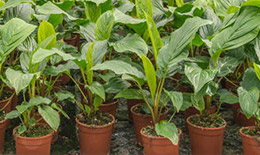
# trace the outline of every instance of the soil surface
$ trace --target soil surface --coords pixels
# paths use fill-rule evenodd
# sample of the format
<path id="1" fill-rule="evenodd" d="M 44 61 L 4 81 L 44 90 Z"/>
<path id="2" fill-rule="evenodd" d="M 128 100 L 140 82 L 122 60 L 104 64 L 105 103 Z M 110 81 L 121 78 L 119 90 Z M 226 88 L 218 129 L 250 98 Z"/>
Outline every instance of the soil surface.
<path id="1" fill-rule="evenodd" d="M 22 134 L 20 135 L 23 137 L 40 137 L 45 136 L 53 132 L 53 128 L 52 130 L 49 126 L 35 126 L 31 128 Z"/>
<path id="2" fill-rule="evenodd" d="M 77 118 L 80 122 L 88 125 L 95 126 L 101 126 L 106 125 L 113 121 L 113 119 L 109 114 L 100 112 L 95 113 L 97 114 L 91 114 L 90 117 L 84 116 L 86 115 L 78 115 Z"/>
<path id="3" fill-rule="evenodd" d="M 112 137 L 111 142 L 111 155 L 143 155 L 143 148 L 137 145 L 134 132 L 134 128 L 133 124 L 128 121 L 127 108 L 126 101 L 122 99 L 119 103 L 115 126 Z M 61 126 L 59 130 L 59 137 L 55 144 L 53 144 L 51 150 L 51 154 L 58 154 L 79 155 L 79 143 L 77 135 L 77 129 L 75 119 L 76 114 L 81 113 L 79 109 L 76 105 L 68 102 L 63 102 L 61 104 L 66 112 L 68 113 L 71 119 L 69 120 L 61 116 Z M 234 122 L 232 110 L 231 108 L 220 108 L 221 116 L 227 123 L 225 130 L 223 146 L 223 155 L 243 154 L 241 138 L 239 131 L 241 127 Z M 183 133 L 180 140 L 180 154 L 190 154 L 190 146 L 189 137 L 187 133 L 187 129 L 185 121 L 185 118 L 183 114 L 176 114 L 174 118 L 174 122 L 177 127 L 181 129 Z M 6 132 L 5 141 L 5 150 L 4 154 L 15 154 L 15 144 L 14 139 L 12 135 L 12 131 L 19 123 L 19 119 L 10 120 L 11 122 Z M 74 87 L 69 86 L 65 88 L 71 92 L 75 91 Z M 80 100 L 78 91 L 76 91 L 77 99 Z M 171 113 L 171 108 L 169 112 L 169 118 Z"/>
<path id="4" fill-rule="evenodd" d="M 207 117 L 201 118 L 200 115 L 194 115 L 196 116 L 192 116 L 189 121 L 189 123 L 191 123 L 197 126 L 203 127 L 206 128 L 214 128 L 221 127 L 225 125 L 225 122 L 220 118 L 219 117 L 215 118 L 211 117 Z"/>

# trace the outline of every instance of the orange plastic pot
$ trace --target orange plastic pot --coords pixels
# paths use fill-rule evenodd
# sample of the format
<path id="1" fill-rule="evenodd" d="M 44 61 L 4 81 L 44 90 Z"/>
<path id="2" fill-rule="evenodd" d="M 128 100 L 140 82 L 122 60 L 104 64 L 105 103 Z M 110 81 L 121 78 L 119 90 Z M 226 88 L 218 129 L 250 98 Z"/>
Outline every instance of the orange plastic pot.
<path id="1" fill-rule="evenodd" d="M 8 125 L 8 120 L 7 119 L 0 122 L 0 155 L 4 150 L 4 146 L 5 132 Z"/>
<path id="2" fill-rule="evenodd" d="M 113 117 L 113 121 L 108 124 L 109 125 L 101 126 L 93 126 L 81 123 L 76 117 L 76 121 L 78 128 L 79 139 L 80 145 L 80 154 L 83 155 L 108 155 L 110 151 L 110 145 L 113 127 L 115 123 L 115 118 L 111 114 L 109 115 Z"/>
<path id="3" fill-rule="evenodd" d="M 36 154 L 43 155 L 49 155 L 51 150 L 51 143 L 53 135 L 53 132 L 45 136 L 41 137 L 32 137 L 34 138 L 28 137 L 23 137 L 16 134 L 17 126 L 13 131 L 14 139 L 15 137 L 16 147 L 16 154 L 19 155 L 38 155 Z"/>
<path id="4" fill-rule="evenodd" d="M 147 155 L 178 155 L 179 153 L 179 142 L 177 145 L 173 145 L 171 141 L 168 139 L 164 137 L 152 137 L 144 134 L 143 131 L 143 127 L 140 132 L 142 136 L 142 138 L 144 149 L 144 154 Z M 179 140 L 182 133 L 182 132 L 179 128 Z"/>
<path id="5" fill-rule="evenodd" d="M 131 108 L 136 105 L 139 104 L 145 103 L 144 102 L 144 101 L 140 99 L 127 99 L 128 114 L 129 120 L 131 122 L 133 122 L 133 117 L 131 112 Z"/>
<path id="6" fill-rule="evenodd" d="M 242 132 L 243 130 L 247 128 L 252 129 L 256 128 L 253 126 L 249 126 L 251 127 L 244 127 L 239 130 L 241 131 L 239 131 L 242 137 L 243 151 L 244 155 L 259 155 L 260 153 L 260 149 L 259 144 L 260 144 L 255 137 L 248 135 Z"/>
<path id="7" fill-rule="evenodd" d="M 133 117 L 134 127 L 137 143 L 142 146 L 143 146 L 141 133 L 140 132 L 142 128 L 148 126 L 152 126 L 153 124 L 152 116 L 150 115 L 143 114 L 137 113 L 133 110 L 137 107 L 142 105 L 143 104 L 139 104 L 137 105 L 136 105 L 131 108 L 131 112 Z M 162 114 L 161 113 L 160 120 L 165 120 L 167 119 L 168 109 Z"/>
<path id="8" fill-rule="evenodd" d="M 191 154 L 198 155 L 220 155 L 222 154 L 222 150 L 224 135 L 224 130 L 227 124 L 225 120 L 223 120 L 225 123 L 225 125 L 221 127 L 213 128 L 206 128 L 198 126 L 195 125 L 190 122 L 190 118 L 194 116 L 191 116 L 186 119 L 186 122 L 188 125 L 190 139 L 191 149 Z"/>
<path id="9" fill-rule="evenodd" d="M 99 109 L 100 111 L 108 113 L 114 116 L 115 117 L 116 117 L 117 109 L 117 107 L 119 100 L 117 100 L 111 103 L 103 104 L 102 103 L 99 107 Z"/>

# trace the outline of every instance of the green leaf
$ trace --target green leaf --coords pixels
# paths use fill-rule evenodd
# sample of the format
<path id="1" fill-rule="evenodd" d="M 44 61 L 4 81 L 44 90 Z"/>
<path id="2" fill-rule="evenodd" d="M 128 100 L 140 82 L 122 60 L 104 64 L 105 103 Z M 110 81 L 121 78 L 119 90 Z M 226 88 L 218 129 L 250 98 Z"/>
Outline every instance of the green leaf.
<path id="1" fill-rule="evenodd" d="M 215 0 L 217 1 L 212 1 L 215 9 L 216 14 L 219 16 L 226 17 L 228 15 L 228 11 L 227 11 L 230 6 L 240 6 L 243 2 L 243 0 Z"/>
<path id="2" fill-rule="evenodd" d="M 183 97 L 182 93 L 174 91 L 167 91 L 165 88 L 164 91 L 168 96 L 171 100 L 171 101 L 173 105 L 175 109 L 176 107 L 177 112 L 179 112 L 183 104 Z"/>
<path id="3" fill-rule="evenodd" d="M 248 89 L 247 90 L 253 87 L 257 87 L 260 91 L 260 81 L 257 76 L 256 73 L 253 68 L 248 68 L 245 72 L 243 76 L 242 83 L 241 81 L 241 85 L 244 89 Z"/>
<path id="4" fill-rule="evenodd" d="M 61 109 L 56 103 L 52 103 L 54 104 L 51 104 L 51 107 L 62 113 L 67 119 L 71 119 L 70 118 L 66 113 L 66 112 Z"/>
<path id="5" fill-rule="evenodd" d="M 95 70 L 110 70 L 114 72 L 119 75 L 126 74 L 132 75 L 139 78 L 143 79 L 145 78 L 143 73 L 140 71 L 135 67 L 130 64 L 120 60 L 111 60 L 109 61 L 105 61 L 104 63 L 95 65 L 92 69 Z"/>
<path id="6" fill-rule="evenodd" d="M 52 108 L 49 106 L 38 106 L 38 110 L 42 117 L 49 125 L 53 130 L 57 130 L 59 126 L 60 122 L 60 117 L 57 111 L 56 111 Z"/>
<path id="7" fill-rule="evenodd" d="M 233 73 L 239 64 L 240 63 L 237 59 L 233 57 L 226 56 L 224 57 L 219 59 L 219 60 L 216 67 L 219 68 L 220 72 L 219 70 L 218 76 L 224 77 L 225 76 L 229 74 L 229 73 Z"/>
<path id="8" fill-rule="evenodd" d="M 47 98 L 43 98 L 43 97 L 38 96 L 36 97 L 35 97 L 31 99 L 30 100 L 28 105 L 29 107 L 38 106 L 44 104 L 45 104 L 49 105 L 51 102 L 51 100 Z"/>
<path id="9" fill-rule="evenodd" d="M 0 56 L 1 58 L 0 63 L 2 63 L 7 56 L 17 47 L 35 30 L 36 26 L 29 24 L 26 23 L 22 20 L 17 18 L 13 18 L 4 25 L 0 27 L 0 33 L 1 37 L 0 44 Z"/>
<path id="10" fill-rule="evenodd" d="M 97 40 L 109 40 L 110 36 L 115 20 L 114 13 L 113 15 L 112 11 L 108 11 L 104 13 L 103 13 L 98 19 L 95 26 L 95 35 Z"/>
<path id="11" fill-rule="evenodd" d="M 47 38 L 55 34 L 56 34 L 54 27 L 48 22 L 47 21 L 43 21 L 40 25 L 38 31 L 38 44 L 40 44 Z M 46 48 L 47 49 L 55 48 L 56 46 L 56 36 L 48 45 Z"/>
<path id="12" fill-rule="evenodd" d="M 153 14 L 153 8 L 151 0 L 135 0 L 136 10 L 138 18 L 146 19 L 145 18 L 144 12 L 151 16 L 152 18 Z"/>
<path id="13" fill-rule="evenodd" d="M 93 84 L 89 86 L 90 85 L 86 85 L 85 88 L 88 88 L 92 93 L 97 95 L 103 99 L 105 102 L 105 91 L 103 85 L 102 85 L 99 83 L 95 81 L 96 82 L 91 83 Z"/>
<path id="14" fill-rule="evenodd" d="M 258 34 L 260 27 L 260 16 L 258 16 L 260 12 L 260 8 L 251 7 L 247 7 L 249 8 L 243 9 L 243 10 L 237 18 L 234 24 L 231 26 L 224 29 L 217 34 L 215 36 L 212 40 L 212 46 L 210 50 L 210 52 L 212 56 L 212 60 L 216 61 L 214 63 L 216 64 L 218 59 L 220 55 L 223 51 L 228 50 L 235 49 L 244 45 L 256 38 Z"/>
<path id="15" fill-rule="evenodd" d="M 54 48 L 49 50 L 40 48 L 40 49 L 37 50 L 34 54 L 32 58 L 32 64 L 36 64 L 41 62 L 45 59 L 53 55 L 58 55 L 62 57 L 64 61 L 72 60 L 76 59 L 69 54 L 67 54 L 64 52 Z"/>
<path id="16" fill-rule="evenodd" d="M 174 124 L 175 123 L 169 123 L 169 122 L 164 120 L 159 123 L 155 124 L 155 130 L 158 135 L 168 138 L 170 141 L 171 139 L 171 141 L 173 145 L 177 145 L 179 142 L 179 135 L 178 130 Z"/>
<path id="17" fill-rule="evenodd" d="M 243 5 L 244 6 L 255 6 L 260 7 L 260 1 L 258 0 L 248 0 L 244 2 Z"/>
<path id="18" fill-rule="evenodd" d="M 68 100 L 74 100 L 75 98 L 75 97 L 71 92 L 63 90 L 59 91 L 54 93 L 55 97 L 55 99 L 56 97 L 58 101 L 62 101 L 70 99 Z"/>
<path id="19" fill-rule="evenodd" d="M 229 14 L 236 13 L 238 10 L 239 12 L 240 7 L 236 6 L 229 6 L 227 10 L 228 15 Z"/>
<path id="20" fill-rule="evenodd" d="M 163 43 L 161 39 L 160 34 L 152 17 L 153 17 L 146 13 L 144 13 L 145 17 L 146 17 L 146 21 L 149 34 L 152 44 L 153 48 L 154 55 L 155 59 L 157 59 L 158 51 L 163 47 Z"/>
<path id="21" fill-rule="evenodd" d="M 65 64 L 60 64 L 60 65 L 56 67 L 57 66 L 50 66 L 46 68 L 44 72 L 46 75 L 57 76 L 61 74 L 62 73 L 69 71 L 73 69 L 77 69 L 79 68 L 77 64 L 76 65 L 73 61 L 69 61 Z"/>
<path id="22" fill-rule="evenodd" d="M 142 63 L 143 61 L 143 66 L 144 68 L 147 81 L 153 100 L 154 99 L 157 86 L 157 85 L 156 73 L 153 65 L 151 62 L 146 56 L 142 55 L 141 54 Z"/>
<path id="23" fill-rule="evenodd" d="M 6 76 L 8 81 L 9 81 L 11 86 L 15 89 L 17 95 L 20 91 L 28 87 L 30 83 L 34 77 L 38 77 L 39 76 L 38 73 L 34 74 L 24 74 L 19 71 L 16 71 L 10 68 L 8 68 L 6 72 Z"/>
<path id="24" fill-rule="evenodd" d="M 27 132 L 27 129 L 25 125 L 19 125 L 17 129 L 18 134 L 21 134 L 25 132 L 26 130 Z"/>
<path id="25" fill-rule="evenodd" d="M 85 2 L 84 5 L 85 3 L 85 7 L 86 19 L 89 19 L 91 23 L 92 22 L 96 22 L 99 17 L 100 17 L 101 13 L 101 8 L 96 5 L 95 3 L 91 2 Z"/>
<path id="26" fill-rule="evenodd" d="M 239 98 L 225 89 L 222 89 L 218 91 L 218 93 L 220 96 L 219 102 L 222 103 L 234 104 L 239 102 L 238 99 Z"/>
<path id="27" fill-rule="evenodd" d="M 185 74 L 194 87 L 194 92 L 197 93 L 203 88 L 205 84 L 206 84 L 214 79 L 217 72 L 216 70 L 204 69 L 206 70 L 201 69 L 197 64 L 191 63 L 189 63 L 185 65 Z"/>
<path id="28" fill-rule="evenodd" d="M 111 78 L 106 84 L 105 82 L 104 89 L 105 87 L 105 92 L 109 94 L 114 94 L 126 89 L 131 86 L 131 84 L 127 82 L 127 81 L 117 77 L 115 77 Z"/>
<path id="29" fill-rule="evenodd" d="M 120 2 L 119 0 L 120 5 L 117 9 L 122 12 L 124 13 L 129 12 L 131 12 L 135 6 L 134 3 L 130 2 L 132 1 L 126 0 L 122 0 L 120 4 Z"/>
<path id="30" fill-rule="evenodd" d="M 94 99 L 94 104 L 93 102 L 94 108 L 94 110 L 97 111 L 99 107 L 102 103 L 102 98 L 101 97 L 96 95 Z"/>
<path id="31" fill-rule="evenodd" d="M 257 111 L 258 107 L 259 94 L 259 90 L 255 87 L 252 88 L 248 90 L 248 91 L 241 87 L 239 89 L 238 87 L 238 92 L 240 105 L 242 110 L 245 114 L 248 119 Z"/>
<path id="32" fill-rule="evenodd" d="M 259 80 L 260 80 L 260 66 L 254 63 L 254 66 L 255 72 Z"/>
<path id="33" fill-rule="evenodd" d="M 121 53 L 124 52 L 131 52 L 135 53 L 140 56 L 141 54 L 146 55 L 148 52 L 148 47 L 145 41 L 137 34 L 128 34 L 126 37 L 114 43 L 113 46 L 116 51 Z"/>
<path id="34" fill-rule="evenodd" d="M 198 31 L 200 27 L 209 24 L 213 23 L 212 22 L 208 20 L 204 20 L 198 17 L 193 17 L 195 18 L 190 18 L 186 20 L 182 27 L 175 31 L 171 34 L 171 38 L 169 44 L 166 45 L 159 51 L 157 59 L 157 62 L 160 69 L 165 69 L 169 65 L 171 61 L 180 55 L 184 50 L 191 42 L 195 36 L 196 32 Z"/>
<path id="35" fill-rule="evenodd" d="M 33 0 L 8 0 L 5 4 L 5 5 L 0 8 L 0 11 L 3 10 L 10 8 L 16 7 L 17 6 L 23 3 L 33 3 Z"/>
<path id="36" fill-rule="evenodd" d="M 101 4 L 106 2 L 108 0 L 86 0 L 86 2 L 92 2 L 96 4 L 98 6 Z"/>
<path id="37" fill-rule="evenodd" d="M 13 119 L 19 117 L 20 115 L 20 113 L 16 110 L 14 110 L 6 114 L 5 118 L 9 119 Z"/>
<path id="38" fill-rule="evenodd" d="M 63 14 L 67 16 L 70 20 L 74 20 L 78 19 L 70 15 L 66 12 L 61 9 L 57 6 L 52 3 L 53 2 L 48 1 L 48 2 L 39 7 L 37 11 L 42 14 L 46 15 L 55 14 Z"/>
<path id="39" fill-rule="evenodd" d="M 21 105 L 17 105 L 16 108 L 19 113 L 22 114 L 29 108 L 31 107 L 27 105 L 29 104 L 23 104 Z M 25 101 L 25 103 L 26 103 L 26 102 Z"/>
<path id="40" fill-rule="evenodd" d="M 118 98 L 133 99 L 143 99 L 143 96 L 141 91 L 136 89 L 128 89 L 120 91 L 114 98 L 116 99 Z"/>
<path id="41" fill-rule="evenodd" d="M 93 49 L 95 42 L 93 42 L 88 49 L 86 57 L 87 63 L 86 72 L 87 70 L 87 80 L 89 85 L 91 85 L 93 81 L 93 70 L 90 69 L 93 67 Z"/>

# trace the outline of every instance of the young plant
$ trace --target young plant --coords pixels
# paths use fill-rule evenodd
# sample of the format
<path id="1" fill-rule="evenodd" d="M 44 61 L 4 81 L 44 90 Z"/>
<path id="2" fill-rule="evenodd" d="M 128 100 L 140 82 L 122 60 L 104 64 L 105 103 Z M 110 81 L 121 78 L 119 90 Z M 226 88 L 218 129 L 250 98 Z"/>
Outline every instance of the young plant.
<path id="1" fill-rule="evenodd" d="M 173 123 L 170 122 L 172 119 L 175 113 L 169 121 L 160 121 L 160 116 L 164 108 L 166 107 L 168 99 L 171 99 L 175 112 L 179 111 L 181 107 L 183 98 L 181 93 L 172 91 L 168 91 L 163 88 L 166 79 L 169 73 L 171 67 L 183 60 L 188 56 L 186 51 L 184 50 L 191 41 L 200 27 L 208 24 L 212 22 L 196 17 L 187 20 L 182 27 L 171 34 L 171 38 L 168 44 L 165 45 L 161 48 L 160 46 L 156 46 L 159 40 L 154 38 L 160 38 L 157 28 L 154 26 L 148 28 L 149 33 L 152 41 L 155 60 L 156 60 L 155 65 L 143 54 L 138 54 L 142 61 L 142 63 L 144 70 L 144 74 L 142 69 L 137 68 L 129 63 L 119 60 L 113 60 L 104 62 L 93 67 L 93 70 L 110 70 L 119 75 L 123 75 L 122 78 L 135 82 L 139 89 L 139 93 L 134 93 L 141 95 L 152 117 L 155 130 L 158 135 L 163 136 L 168 138 L 176 145 L 178 142 L 178 130 Z M 151 17 L 146 13 L 147 20 L 147 24 L 151 25 L 155 25 Z M 150 91 L 145 91 L 143 88 L 143 85 L 148 85 Z M 130 93 L 135 91 L 129 90 L 124 90 L 124 92 Z M 181 42 L 178 38 L 185 38 Z M 124 97 L 123 94 L 130 95 L 122 92 L 121 96 Z M 145 92 L 149 92 L 148 94 Z"/>

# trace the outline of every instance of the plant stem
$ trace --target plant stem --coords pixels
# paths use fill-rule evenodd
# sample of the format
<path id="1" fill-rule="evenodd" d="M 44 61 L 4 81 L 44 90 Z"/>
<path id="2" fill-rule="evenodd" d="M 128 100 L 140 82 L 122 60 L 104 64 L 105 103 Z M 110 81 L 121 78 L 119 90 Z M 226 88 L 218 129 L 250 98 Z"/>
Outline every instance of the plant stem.
<path id="1" fill-rule="evenodd" d="M 239 86 L 234 83 L 226 77 L 224 77 L 226 80 L 234 86 L 238 88 Z"/>
<path id="2" fill-rule="evenodd" d="M 13 98 L 13 97 L 15 94 L 14 92 L 11 97 L 10 97 L 8 101 L 3 107 L 3 108 L 0 109 L 0 112 L 4 110 L 11 102 Z"/>

